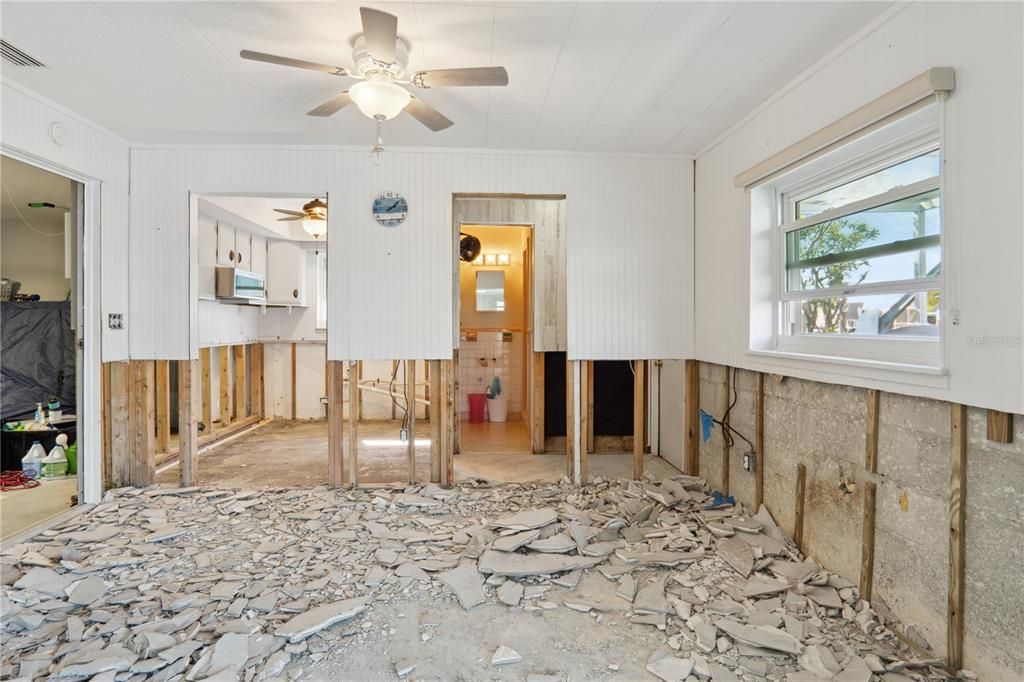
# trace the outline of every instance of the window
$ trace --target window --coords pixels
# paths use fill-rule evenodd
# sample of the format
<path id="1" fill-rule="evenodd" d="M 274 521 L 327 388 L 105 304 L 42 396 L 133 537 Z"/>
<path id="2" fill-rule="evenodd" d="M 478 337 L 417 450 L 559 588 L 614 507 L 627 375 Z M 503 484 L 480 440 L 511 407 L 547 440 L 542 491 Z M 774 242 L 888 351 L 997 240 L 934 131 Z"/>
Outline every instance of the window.
<path id="1" fill-rule="evenodd" d="M 769 191 L 774 203 L 777 296 L 774 335 L 776 349 L 816 355 L 930 365 L 938 365 L 942 307 L 942 257 L 941 164 L 936 106 L 932 105 L 797 168 L 756 191 Z"/>
<path id="2" fill-rule="evenodd" d="M 317 294 L 316 297 L 316 329 L 323 332 L 327 327 L 327 255 L 326 250 L 317 251 L 316 258 Z"/>

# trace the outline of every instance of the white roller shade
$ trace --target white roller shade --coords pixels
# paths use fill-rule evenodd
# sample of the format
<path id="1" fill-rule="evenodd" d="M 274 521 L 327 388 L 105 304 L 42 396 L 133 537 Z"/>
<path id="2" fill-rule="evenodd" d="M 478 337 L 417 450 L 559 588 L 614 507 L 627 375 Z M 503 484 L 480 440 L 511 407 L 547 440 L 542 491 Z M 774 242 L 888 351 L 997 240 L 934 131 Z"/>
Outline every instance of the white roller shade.
<path id="1" fill-rule="evenodd" d="M 829 125 L 737 175 L 734 180 L 734 186 L 748 189 L 765 181 L 813 155 L 817 155 L 861 132 L 900 115 L 914 105 L 939 93 L 948 93 L 954 89 L 954 69 L 950 67 L 933 67 Z"/>

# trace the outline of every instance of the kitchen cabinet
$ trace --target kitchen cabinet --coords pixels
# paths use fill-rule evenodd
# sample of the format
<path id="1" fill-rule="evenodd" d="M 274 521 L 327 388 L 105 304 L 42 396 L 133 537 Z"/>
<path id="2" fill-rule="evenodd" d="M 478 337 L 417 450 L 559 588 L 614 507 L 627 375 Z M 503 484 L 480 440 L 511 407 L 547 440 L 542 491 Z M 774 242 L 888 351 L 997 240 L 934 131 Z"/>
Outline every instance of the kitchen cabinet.
<path id="1" fill-rule="evenodd" d="M 217 235 L 216 220 L 200 213 L 199 218 L 198 240 L 199 238 L 198 259 L 199 270 L 198 275 L 199 299 L 215 299 L 215 268 L 217 264 Z"/>
<path id="2" fill-rule="evenodd" d="M 304 251 L 299 243 L 280 240 L 269 240 L 267 244 L 266 282 L 268 304 L 306 306 L 306 260 Z"/>
<path id="3" fill-rule="evenodd" d="M 244 268 L 251 271 L 265 276 L 267 273 L 267 239 L 255 234 L 251 236 L 251 250 L 250 267 Z"/>
<path id="4" fill-rule="evenodd" d="M 220 221 L 216 222 L 216 232 L 217 236 L 216 243 L 216 264 L 222 266 L 232 266 L 236 265 L 235 258 L 236 257 L 235 246 L 236 232 L 234 228 Z"/>
<path id="5" fill-rule="evenodd" d="M 236 265 L 239 269 L 251 271 L 252 267 L 251 234 L 248 232 L 235 229 L 235 243 Z"/>

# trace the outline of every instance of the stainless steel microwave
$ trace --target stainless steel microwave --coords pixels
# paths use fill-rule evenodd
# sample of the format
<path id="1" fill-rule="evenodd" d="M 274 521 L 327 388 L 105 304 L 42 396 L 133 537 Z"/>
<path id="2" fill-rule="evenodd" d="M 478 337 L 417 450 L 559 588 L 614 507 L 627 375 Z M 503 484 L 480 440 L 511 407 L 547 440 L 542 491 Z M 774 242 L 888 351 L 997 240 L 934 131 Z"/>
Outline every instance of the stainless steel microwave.
<path id="1" fill-rule="evenodd" d="M 218 299 L 235 299 L 264 300 L 266 296 L 266 285 L 264 275 L 228 266 L 217 266 L 216 271 L 215 295 Z"/>

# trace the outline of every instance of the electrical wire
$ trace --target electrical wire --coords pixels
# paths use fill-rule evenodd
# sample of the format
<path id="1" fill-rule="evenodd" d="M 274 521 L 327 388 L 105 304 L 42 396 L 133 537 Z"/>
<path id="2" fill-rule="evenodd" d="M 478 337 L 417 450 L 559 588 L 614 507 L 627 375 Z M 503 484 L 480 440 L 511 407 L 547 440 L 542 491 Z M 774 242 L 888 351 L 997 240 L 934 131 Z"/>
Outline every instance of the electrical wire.
<path id="1" fill-rule="evenodd" d="M 403 365 L 404 361 L 399 361 L 394 364 L 392 374 L 389 383 L 389 395 L 391 398 L 393 406 L 403 410 L 403 416 L 401 428 L 405 429 L 408 424 L 408 403 L 407 399 L 404 405 L 399 403 L 394 392 L 394 387 L 399 367 Z"/>
<path id="2" fill-rule="evenodd" d="M 3 185 L 4 192 L 21 221 L 25 223 L 31 230 L 43 236 L 52 237 L 64 237 L 64 231 L 57 233 L 51 233 L 43 231 L 36 227 L 29 221 L 24 216 L 21 212 L 17 204 L 12 197 L 7 185 Z"/>
<path id="3" fill-rule="evenodd" d="M 712 417 L 713 423 L 717 424 L 721 427 L 724 440 L 728 448 L 732 448 L 735 442 L 734 435 L 737 436 L 748 445 L 750 452 L 755 452 L 754 444 L 745 436 L 731 425 L 728 420 L 731 411 L 738 401 L 737 378 L 737 371 L 733 368 L 730 402 L 721 420 Z"/>

